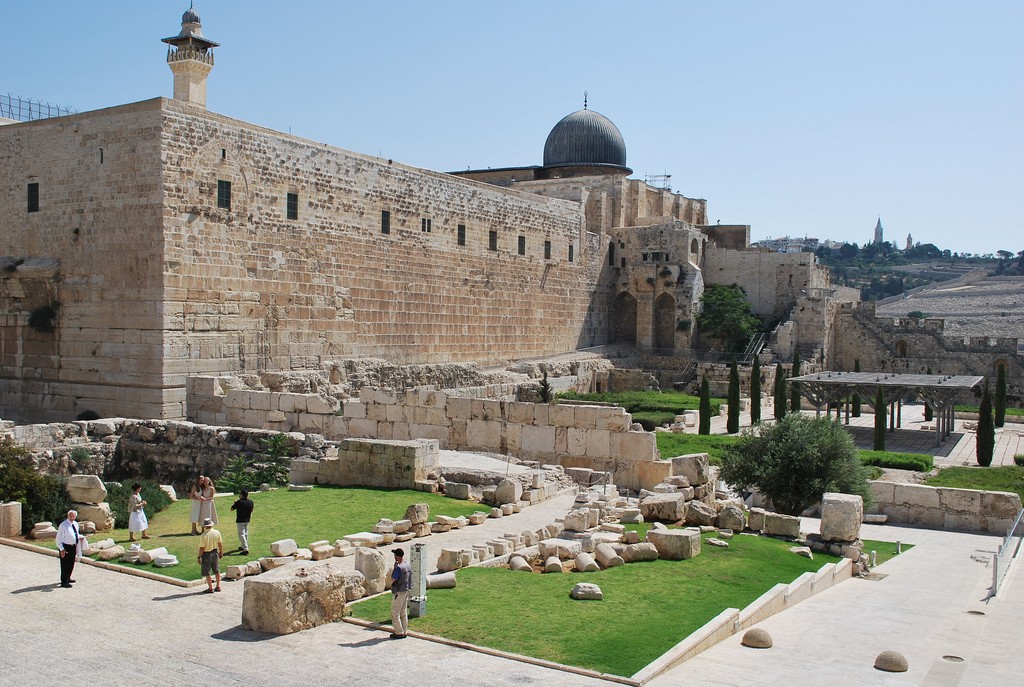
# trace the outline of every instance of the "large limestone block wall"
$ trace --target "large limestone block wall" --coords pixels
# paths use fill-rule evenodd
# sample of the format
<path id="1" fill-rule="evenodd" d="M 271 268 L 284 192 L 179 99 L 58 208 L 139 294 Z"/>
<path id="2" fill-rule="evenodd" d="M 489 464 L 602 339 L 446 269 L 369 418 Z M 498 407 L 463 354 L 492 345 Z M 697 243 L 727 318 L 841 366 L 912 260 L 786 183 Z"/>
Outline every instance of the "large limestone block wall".
<path id="1" fill-rule="evenodd" d="M 579 204 L 515 191 L 330 147 L 196 109 L 175 101 L 163 101 L 162 155 L 164 159 L 168 356 L 165 367 L 170 380 L 183 386 L 185 375 L 264 369 L 315 369 L 325 357 L 380 356 L 396 363 L 475 361 L 485 363 L 568 351 L 599 338 L 586 318 L 596 276 Z M 232 209 L 217 208 L 218 179 L 232 182 Z M 287 193 L 298 195 L 298 220 L 288 220 L 285 214 Z M 381 233 L 381 211 L 390 212 L 390 234 Z M 498 250 L 489 250 L 490 231 L 497 231 Z M 457 245 L 459 224 L 465 227 L 465 246 Z M 520 236 L 525 240 L 525 255 L 518 254 Z M 550 242 L 551 258 L 545 258 L 545 241 Z"/>
<path id="2" fill-rule="evenodd" d="M 992 390 L 998 365 L 1005 365 L 1008 393 L 1017 399 L 1024 397 L 1024 367 L 1018 352 L 1019 339 L 1003 337 L 975 337 L 956 339 L 943 336 L 943 320 L 907 318 L 875 318 L 875 303 L 838 306 L 835 319 L 834 369 L 853 370 L 855 362 L 859 359 L 861 369 L 913 374 L 923 374 L 930 368 L 934 374 L 989 376 Z M 972 397 L 965 397 L 964 402 L 973 402 Z"/>
<path id="3" fill-rule="evenodd" d="M 0 126 L 0 260 L 6 264 L 0 276 L 0 415 L 25 422 L 56 418 L 71 419 L 87 409 L 104 416 L 132 413 L 153 417 L 182 412 L 184 392 L 165 389 L 161 379 L 163 246 L 160 230 L 163 215 L 159 133 L 162 119 L 159 106 L 151 101 L 64 117 Z M 28 325 L 30 313 L 45 306 L 53 310 L 52 331 L 41 331 Z M 29 183 L 39 184 L 39 210 L 28 213 L 27 190 Z"/>
<path id="4" fill-rule="evenodd" d="M 388 441 L 384 440 L 346 439 L 338 443 L 337 450 L 321 458 L 296 459 L 292 461 L 291 481 L 303 484 L 324 484 L 333 485 L 415 489 L 418 481 L 426 480 L 429 474 L 439 466 L 439 443 L 435 440 Z"/>
<path id="5" fill-rule="evenodd" d="M 875 510 L 887 516 L 889 522 L 929 528 L 993 533 L 1005 536 L 1021 508 L 1020 495 L 1008 492 L 992 492 L 877 481 L 869 482 L 875 501 Z"/>
<path id="6" fill-rule="evenodd" d="M 363 387 L 358 398 L 343 402 L 317 395 L 226 389 L 217 379 L 201 378 L 190 382 L 189 402 L 190 418 L 198 422 L 268 428 L 280 431 L 314 432 L 335 440 L 343 438 L 371 438 L 389 440 L 435 439 L 443 449 L 496 452 L 531 460 L 612 472 L 617 485 L 635 489 L 652 487 L 669 473 L 643 467 L 657 460 L 658 455 L 654 433 L 633 430 L 630 416 L 623 408 L 580 405 L 552 405 L 456 396 L 432 389 L 391 390 Z"/>

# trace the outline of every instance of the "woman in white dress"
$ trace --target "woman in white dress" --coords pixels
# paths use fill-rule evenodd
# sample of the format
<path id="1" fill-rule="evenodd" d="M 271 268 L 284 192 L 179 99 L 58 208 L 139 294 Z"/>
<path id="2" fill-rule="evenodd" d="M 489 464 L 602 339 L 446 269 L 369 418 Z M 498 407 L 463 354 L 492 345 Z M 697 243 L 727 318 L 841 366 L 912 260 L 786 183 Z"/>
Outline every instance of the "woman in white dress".
<path id="1" fill-rule="evenodd" d="M 200 522 L 210 518 L 216 526 L 219 522 L 214 501 L 215 493 L 215 488 L 212 479 L 208 477 L 203 478 L 203 487 L 201 491 L 201 504 L 199 518 Z"/>
<path id="2" fill-rule="evenodd" d="M 191 485 L 189 497 L 191 501 L 191 509 L 190 513 L 191 531 L 191 535 L 201 535 L 198 529 L 198 525 L 202 520 L 200 513 L 202 509 L 202 492 L 205 485 L 205 476 L 199 475 L 194 483 Z"/>
<path id="3" fill-rule="evenodd" d="M 135 541 L 135 533 L 141 532 L 142 539 L 149 539 L 148 531 L 148 520 L 143 508 L 148 503 L 141 496 L 141 484 L 136 483 L 132 485 L 133 494 L 129 497 L 129 519 L 128 526 L 130 543 Z"/>

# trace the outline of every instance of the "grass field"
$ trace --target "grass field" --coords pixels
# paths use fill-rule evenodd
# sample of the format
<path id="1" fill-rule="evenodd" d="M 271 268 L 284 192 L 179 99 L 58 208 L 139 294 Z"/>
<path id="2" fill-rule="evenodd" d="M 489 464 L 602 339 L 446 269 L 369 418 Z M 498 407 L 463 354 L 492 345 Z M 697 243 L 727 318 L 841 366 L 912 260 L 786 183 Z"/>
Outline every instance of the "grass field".
<path id="1" fill-rule="evenodd" d="M 817 554 L 813 561 L 789 552 L 790 543 L 766 537 L 740 535 L 732 538 L 728 550 L 705 545 L 699 557 L 684 561 L 658 561 L 630 564 L 592 573 L 532 574 L 493 568 L 466 568 L 459 571 L 456 589 L 430 591 L 427 616 L 410 620 L 411 630 L 622 676 L 632 675 L 728 607 L 743 608 L 777 583 L 787 583 L 838 558 Z M 390 595 L 386 594 L 352 605 L 353 616 L 390 625 Z M 604 601 L 575 601 L 569 598 L 570 589 L 579 581 L 599 584 L 604 596 Z"/>
<path id="2" fill-rule="evenodd" d="M 705 452 L 709 454 L 709 463 L 719 465 L 726 448 L 738 441 L 739 437 L 734 435 L 713 435 L 679 434 L 671 432 L 656 432 L 657 445 L 660 456 L 664 459 L 687 454 Z"/>
<path id="3" fill-rule="evenodd" d="M 699 397 L 675 391 L 634 391 L 630 392 L 600 393 L 581 394 L 573 392 L 558 393 L 558 399 L 593 401 L 610 403 L 624 407 L 630 413 L 638 412 L 682 414 L 683 410 L 697 410 L 699 406 Z M 718 414 L 720 406 L 724 403 L 724 399 L 711 398 L 712 413 Z"/>
<path id="4" fill-rule="evenodd" d="M 937 475 L 928 478 L 924 483 L 930 486 L 937 486 L 992 491 L 1004 491 L 1018 493 L 1024 500 L 1024 466 L 1012 466 L 986 467 L 969 467 L 955 466 L 941 469 Z"/>
<path id="5" fill-rule="evenodd" d="M 229 510 L 235 496 L 218 497 L 215 501 L 220 523 L 217 528 L 223 536 L 225 555 L 221 562 L 222 574 L 228 566 L 271 555 L 270 543 L 287 538 L 294 539 L 301 548 L 317 540 L 333 541 L 346 535 L 370 530 L 380 518 L 403 519 L 406 508 L 413 503 L 428 503 L 431 513 L 451 516 L 468 515 L 482 508 L 479 504 L 411 490 L 388 490 L 319 486 L 308 492 L 293 492 L 282 489 L 249 495 L 255 506 L 249 533 L 250 554 L 244 557 L 239 550 L 233 511 Z M 143 568 L 182 580 L 191 580 L 200 578 L 200 566 L 197 558 L 199 537 L 190 535 L 190 501 L 183 498 L 149 519 L 151 539 L 144 542 L 146 549 L 164 547 L 178 558 L 179 565 L 161 569 L 148 565 L 124 563 L 125 567 Z M 124 528 L 108 533 L 98 533 L 88 537 L 92 543 L 109 537 L 128 549 L 128 530 Z M 47 546 L 54 548 L 52 540 Z"/>

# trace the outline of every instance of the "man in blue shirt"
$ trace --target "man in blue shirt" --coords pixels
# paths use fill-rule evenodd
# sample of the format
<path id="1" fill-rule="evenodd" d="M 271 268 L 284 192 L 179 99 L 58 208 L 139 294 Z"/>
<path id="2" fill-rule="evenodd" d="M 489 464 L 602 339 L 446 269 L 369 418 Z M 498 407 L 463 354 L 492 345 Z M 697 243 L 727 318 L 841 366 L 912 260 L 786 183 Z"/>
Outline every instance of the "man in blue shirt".
<path id="1" fill-rule="evenodd" d="M 393 632 L 389 635 L 393 639 L 400 639 L 406 637 L 408 629 L 408 602 L 412 581 L 412 573 L 409 564 L 404 561 L 404 550 L 397 547 L 393 552 L 395 559 L 395 564 L 391 576 L 391 590 L 393 597 L 391 612 L 393 624 Z"/>

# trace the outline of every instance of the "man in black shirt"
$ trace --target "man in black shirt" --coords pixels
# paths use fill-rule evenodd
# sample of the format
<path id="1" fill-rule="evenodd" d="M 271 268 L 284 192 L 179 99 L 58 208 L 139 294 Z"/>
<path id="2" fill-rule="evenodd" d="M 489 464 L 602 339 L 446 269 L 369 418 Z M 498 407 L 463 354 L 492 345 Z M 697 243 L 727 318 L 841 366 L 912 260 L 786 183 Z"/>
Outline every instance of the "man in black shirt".
<path id="1" fill-rule="evenodd" d="M 248 499 L 248 490 L 240 490 L 240 498 L 233 503 L 230 509 L 236 512 L 236 524 L 238 536 L 240 543 L 240 547 L 242 555 L 248 555 L 248 528 L 254 506 L 253 500 Z"/>

